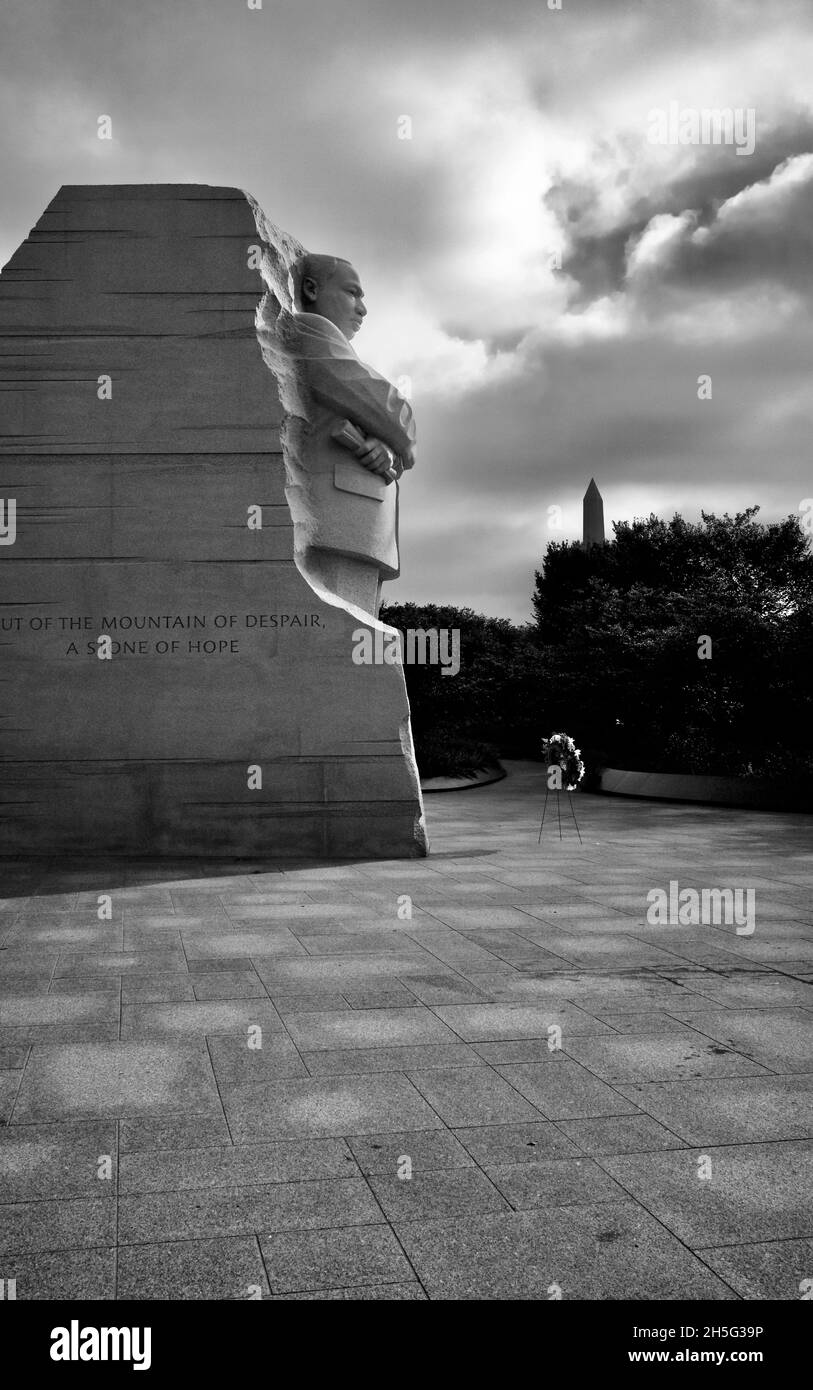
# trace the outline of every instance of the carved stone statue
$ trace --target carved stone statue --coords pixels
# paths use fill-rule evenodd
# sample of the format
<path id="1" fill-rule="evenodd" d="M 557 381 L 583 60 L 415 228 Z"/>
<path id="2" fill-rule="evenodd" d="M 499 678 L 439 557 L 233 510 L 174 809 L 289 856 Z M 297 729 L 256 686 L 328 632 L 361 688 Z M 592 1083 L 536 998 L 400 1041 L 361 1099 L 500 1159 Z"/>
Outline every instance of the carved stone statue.
<path id="1" fill-rule="evenodd" d="M 410 405 L 389 381 L 359 359 L 350 343 L 367 314 L 359 277 L 351 263 L 334 257 L 305 254 L 293 268 L 295 312 L 285 335 L 287 352 L 300 360 L 310 399 L 303 461 L 306 475 L 304 508 L 307 537 L 301 560 L 311 583 L 374 616 L 379 612 L 382 581 L 399 576 L 398 527 L 398 478 L 414 464 L 415 429 Z"/>
<path id="2" fill-rule="evenodd" d="M 0 729 L 0 834 L 3 854 L 181 856 L 235 859 L 366 859 L 423 856 L 428 847 L 403 668 L 387 659 L 358 660 L 358 632 L 387 632 L 374 613 L 380 580 L 397 573 L 396 483 L 384 476 L 412 463 L 411 411 L 384 379 L 358 361 L 348 339 L 365 314 L 357 275 L 343 262 L 308 261 L 301 243 L 269 220 L 251 195 L 230 186 L 106 184 L 63 186 L 0 276 L 0 528 L 17 500 L 14 544 L 1 545 L 3 713 Z M 115 406 L 98 405 L 96 384 L 112 364 Z"/>

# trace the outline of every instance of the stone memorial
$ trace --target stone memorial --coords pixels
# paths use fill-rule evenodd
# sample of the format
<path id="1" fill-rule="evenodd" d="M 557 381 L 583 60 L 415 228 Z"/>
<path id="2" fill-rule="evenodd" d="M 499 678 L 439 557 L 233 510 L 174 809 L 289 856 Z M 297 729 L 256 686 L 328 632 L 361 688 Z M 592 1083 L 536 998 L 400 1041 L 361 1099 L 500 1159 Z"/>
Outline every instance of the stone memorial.
<path id="1" fill-rule="evenodd" d="M 426 854 L 424 818 L 402 666 L 356 663 L 359 630 L 384 630 L 377 617 L 382 582 L 398 574 L 398 481 L 414 461 L 414 427 L 410 405 L 349 344 L 366 312 L 358 273 L 340 257 L 314 256 L 268 221 L 252 197 L 236 189 L 188 185 L 64 186 L 0 275 L 2 410 L 0 422 L 0 628 L 2 687 L 0 822 L 3 854 L 75 851 L 142 855 L 248 857 L 402 857 Z"/>

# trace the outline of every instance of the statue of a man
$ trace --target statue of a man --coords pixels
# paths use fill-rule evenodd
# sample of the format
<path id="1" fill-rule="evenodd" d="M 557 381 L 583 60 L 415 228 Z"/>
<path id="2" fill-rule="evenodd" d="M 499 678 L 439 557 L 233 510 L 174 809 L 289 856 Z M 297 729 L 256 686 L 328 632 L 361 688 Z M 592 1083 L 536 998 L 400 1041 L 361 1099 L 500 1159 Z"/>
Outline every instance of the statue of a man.
<path id="1" fill-rule="evenodd" d="M 308 531 L 305 563 L 310 577 L 328 591 L 376 617 L 382 581 L 399 576 L 398 529 L 398 478 L 414 464 L 415 429 L 411 407 L 391 383 L 359 359 L 350 344 L 367 314 L 359 276 L 350 262 L 330 256 L 305 254 L 293 269 L 296 312 L 292 320 L 295 332 L 288 348 L 302 361 L 311 398 L 306 458 Z"/>

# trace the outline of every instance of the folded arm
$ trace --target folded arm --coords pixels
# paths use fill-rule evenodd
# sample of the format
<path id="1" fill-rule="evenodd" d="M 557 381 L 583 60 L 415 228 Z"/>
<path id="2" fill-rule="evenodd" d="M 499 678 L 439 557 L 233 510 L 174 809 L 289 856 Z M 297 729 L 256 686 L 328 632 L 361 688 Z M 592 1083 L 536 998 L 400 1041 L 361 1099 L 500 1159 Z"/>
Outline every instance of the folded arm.
<path id="1" fill-rule="evenodd" d="M 360 362 L 333 358 L 312 358 L 307 361 L 308 382 L 315 399 L 349 419 L 367 434 L 383 442 L 399 457 L 406 469 L 414 465 L 415 428 L 411 406 L 385 378 L 371 376 Z"/>

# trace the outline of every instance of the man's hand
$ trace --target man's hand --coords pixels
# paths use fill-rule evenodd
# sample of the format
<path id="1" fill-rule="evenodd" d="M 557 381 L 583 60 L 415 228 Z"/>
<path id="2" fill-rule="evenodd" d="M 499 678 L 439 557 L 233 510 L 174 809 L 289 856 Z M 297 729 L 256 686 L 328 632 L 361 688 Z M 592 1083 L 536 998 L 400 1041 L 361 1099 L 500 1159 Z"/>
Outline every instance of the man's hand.
<path id="1" fill-rule="evenodd" d="M 393 455 L 384 443 L 373 436 L 367 438 L 365 444 L 356 454 L 358 461 L 365 467 L 390 481 L 394 480 L 398 475 L 395 468 Z"/>

